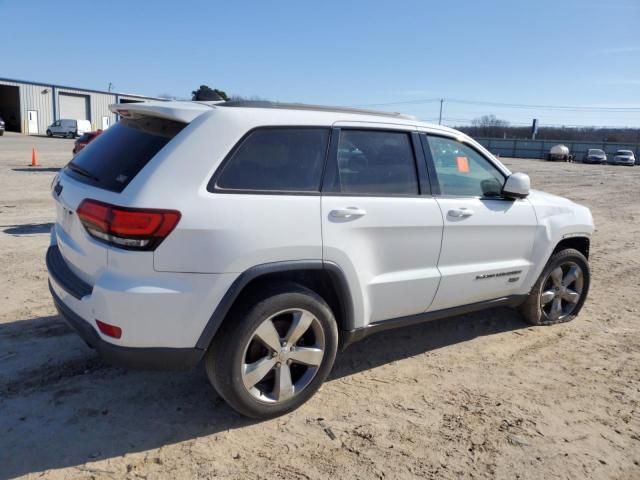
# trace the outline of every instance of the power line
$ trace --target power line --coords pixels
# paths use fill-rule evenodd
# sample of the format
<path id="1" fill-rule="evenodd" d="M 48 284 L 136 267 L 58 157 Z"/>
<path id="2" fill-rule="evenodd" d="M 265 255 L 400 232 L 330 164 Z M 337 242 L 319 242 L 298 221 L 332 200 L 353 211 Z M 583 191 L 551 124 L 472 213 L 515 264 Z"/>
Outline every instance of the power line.
<path id="1" fill-rule="evenodd" d="M 547 127 L 584 128 L 603 129 L 623 129 L 640 130 L 640 127 L 625 126 L 603 125 L 570 124 L 564 124 L 540 123 L 538 126 L 542 128 Z M 446 117 L 442 119 L 445 122 L 454 122 L 467 123 L 471 124 L 474 119 L 462 118 Z M 531 122 L 508 122 L 507 128 L 511 126 L 531 126 Z M 434 121 L 437 119 L 429 120 L 430 121 Z"/>
<path id="2" fill-rule="evenodd" d="M 459 99 L 447 99 L 430 98 L 426 99 L 417 99 L 404 101 L 369 104 L 354 105 L 353 107 L 373 107 L 420 104 L 443 102 L 456 104 L 486 106 L 520 109 L 555 110 L 589 112 L 587 111 L 600 112 L 640 112 L 640 107 L 604 107 L 581 105 L 575 105 L 571 106 L 565 105 L 544 105 L 522 104 L 483 101 Z"/>
<path id="3" fill-rule="evenodd" d="M 391 106 L 397 105 L 414 104 L 419 104 L 439 102 L 442 100 L 438 98 L 433 99 L 426 99 L 412 100 L 396 102 L 381 103 L 369 104 L 364 104 L 346 106 L 349 108 L 372 107 Z"/>
<path id="4" fill-rule="evenodd" d="M 640 112 L 640 107 L 607 107 L 585 106 L 570 106 L 548 105 L 508 104 L 510 103 L 489 102 L 453 99 L 451 100 L 446 100 L 451 103 L 499 107 L 509 108 L 526 109 L 557 110 L 580 111 L 596 111 L 601 112 L 605 111 L 618 112 L 623 112 L 627 111 L 632 112 Z"/>

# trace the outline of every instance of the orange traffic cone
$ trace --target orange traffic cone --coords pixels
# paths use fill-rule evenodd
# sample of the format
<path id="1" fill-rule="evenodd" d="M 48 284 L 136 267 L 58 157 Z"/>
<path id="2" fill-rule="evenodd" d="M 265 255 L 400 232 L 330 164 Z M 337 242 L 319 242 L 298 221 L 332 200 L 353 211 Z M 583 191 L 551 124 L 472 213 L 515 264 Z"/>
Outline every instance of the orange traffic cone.
<path id="1" fill-rule="evenodd" d="M 30 166 L 34 167 L 39 166 L 36 148 L 34 146 L 32 149 L 32 157 L 31 164 Z"/>

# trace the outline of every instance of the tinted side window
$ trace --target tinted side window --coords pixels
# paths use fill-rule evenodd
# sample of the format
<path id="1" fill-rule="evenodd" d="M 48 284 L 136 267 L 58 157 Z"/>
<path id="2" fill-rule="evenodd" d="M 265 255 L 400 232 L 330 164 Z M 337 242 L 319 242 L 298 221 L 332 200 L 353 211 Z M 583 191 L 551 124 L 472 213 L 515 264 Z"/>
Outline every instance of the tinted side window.
<path id="1" fill-rule="evenodd" d="M 217 179 L 216 187 L 220 189 L 271 191 L 312 192 L 319 191 L 326 150 L 328 145 L 329 129 L 317 128 L 266 128 L 256 130 L 248 135 L 224 165 L 222 172 Z"/>
<path id="2" fill-rule="evenodd" d="M 415 195 L 419 193 L 418 182 L 413 150 L 409 134 L 400 132 L 353 130 L 342 130 L 340 134 L 337 157 L 337 175 L 333 185 L 328 189 L 332 191 L 346 193 L 380 195 Z"/>
<path id="3" fill-rule="evenodd" d="M 440 188 L 441 195 L 459 196 L 497 197 L 501 195 L 502 187 L 505 179 L 502 173 L 484 157 L 470 147 L 452 139 L 434 136 L 428 136 L 428 141 Z"/>

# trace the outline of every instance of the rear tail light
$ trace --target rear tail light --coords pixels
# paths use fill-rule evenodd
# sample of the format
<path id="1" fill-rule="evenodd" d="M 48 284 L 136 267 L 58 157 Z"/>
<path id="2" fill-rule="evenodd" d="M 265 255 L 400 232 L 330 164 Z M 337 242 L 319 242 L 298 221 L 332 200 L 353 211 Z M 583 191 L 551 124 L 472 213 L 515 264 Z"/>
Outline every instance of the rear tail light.
<path id="1" fill-rule="evenodd" d="M 125 208 L 112 205 L 94 200 L 86 199 L 80 205 L 77 211 L 78 216 L 83 225 L 91 236 L 101 241 L 124 249 L 141 250 L 154 250 L 174 229 L 181 217 L 180 212 L 172 210 Z"/>

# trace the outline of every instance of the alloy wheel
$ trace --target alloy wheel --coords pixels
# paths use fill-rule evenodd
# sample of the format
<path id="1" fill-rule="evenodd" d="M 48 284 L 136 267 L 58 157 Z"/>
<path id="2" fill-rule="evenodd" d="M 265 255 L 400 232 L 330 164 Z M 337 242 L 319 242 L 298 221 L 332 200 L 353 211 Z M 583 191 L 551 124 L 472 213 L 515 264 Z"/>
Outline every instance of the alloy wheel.
<path id="1" fill-rule="evenodd" d="M 575 262 L 567 262 L 558 266 L 551 271 L 543 283 L 542 292 L 540 296 L 540 303 L 543 314 L 551 321 L 560 321 L 571 315 L 576 308 L 581 298 L 584 284 L 584 277 L 582 269 Z"/>
<path id="2" fill-rule="evenodd" d="M 257 400 L 268 403 L 284 402 L 298 394 L 308 386 L 316 375 L 324 357 L 325 349 L 325 336 L 319 320 L 309 311 L 295 308 L 281 311 L 265 319 L 252 334 L 244 350 L 241 368 L 242 381 L 245 389 Z"/>

